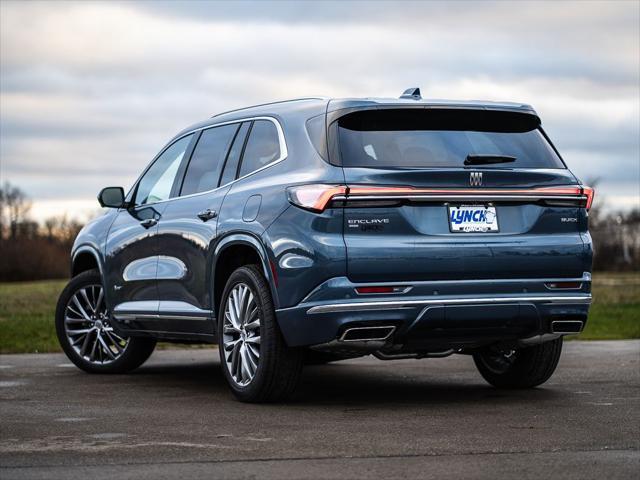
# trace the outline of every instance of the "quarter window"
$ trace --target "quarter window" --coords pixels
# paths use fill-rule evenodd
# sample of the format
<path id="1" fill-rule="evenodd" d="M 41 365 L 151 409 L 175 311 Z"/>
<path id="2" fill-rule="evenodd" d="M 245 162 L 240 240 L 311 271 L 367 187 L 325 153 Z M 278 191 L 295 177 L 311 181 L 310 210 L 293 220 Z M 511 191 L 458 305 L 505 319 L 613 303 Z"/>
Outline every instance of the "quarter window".
<path id="1" fill-rule="evenodd" d="M 280 155 L 280 146 L 278 132 L 273 122 L 266 120 L 256 120 L 251 130 L 243 156 L 239 176 L 241 177 L 262 168 L 279 159 Z"/>
<path id="2" fill-rule="evenodd" d="M 137 187 L 135 205 L 141 205 L 165 200 L 170 198 L 172 187 L 174 183 L 177 171 L 193 137 L 193 133 L 180 139 L 167 148 L 155 161 L 140 180 Z"/>
<path id="3" fill-rule="evenodd" d="M 211 190 L 217 187 L 221 171 L 230 145 L 238 128 L 238 124 L 233 124 L 212 128 L 203 131 L 198 141 L 188 166 L 181 191 L 181 195 L 187 195 Z"/>
<path id="4" fill-rule="evenodd" d="M 236 175 L 240 158 L 248 130 L 252 122 L 243 122 L 238 132 L 228 155 L 220 183 L 220 185 L 224 185 L 236 179 Z"/>

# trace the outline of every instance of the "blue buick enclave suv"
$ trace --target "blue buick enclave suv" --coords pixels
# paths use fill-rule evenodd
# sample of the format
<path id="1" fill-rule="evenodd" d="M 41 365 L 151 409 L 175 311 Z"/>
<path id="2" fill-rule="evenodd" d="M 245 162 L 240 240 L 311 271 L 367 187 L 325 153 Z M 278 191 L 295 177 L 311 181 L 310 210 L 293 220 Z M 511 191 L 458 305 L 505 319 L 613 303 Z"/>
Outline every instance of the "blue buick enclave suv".
<path id="1" fill-rule="evenodd" d="M 143 364 L 159 341 L 218 343 L 222 371 L 235 396 L 242 401 L 275 401 L 292 394 L 304 363 L 320 363 L 372 354 L 382 360 L 441 357 L 456 353 L 472 355 L 482 376 L 492 385 L 505 388 L 533 387 L 547 381 L 558 364 L 564 335 L 582 331 L 590 305 L 592 246 L 587 223 L 593 192 L 572 174 L 547 136 L 535 111 L 528 104 L 422 100 L 418 89 L 409 89 L 398 99 L 346 99 L 308 98 L 266 104 L 220 114 L 181 131 L 160 151 L 126 195 L 121 187 L 104 188 L 99 195 L 100 204 L 111 209 L 80 232 L 72 251 L 72 279 L 61 295 L 56 312 L 57 335 L 66 354 L 82 370 L 99 373 L 125 372 Z"/>

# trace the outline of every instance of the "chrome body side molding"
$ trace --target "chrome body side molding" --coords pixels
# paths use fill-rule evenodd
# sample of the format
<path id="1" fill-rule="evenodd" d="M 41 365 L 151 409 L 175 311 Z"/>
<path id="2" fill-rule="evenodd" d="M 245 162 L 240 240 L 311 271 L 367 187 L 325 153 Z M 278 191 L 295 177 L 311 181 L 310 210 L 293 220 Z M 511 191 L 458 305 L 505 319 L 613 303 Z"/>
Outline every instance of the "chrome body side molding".
<path id="1" fill-rule="evenodd" d="M 185 302 L 175 301 L 137 301 L 135 302 L 126 302 L 119 305 L 114 309 L 113 315 L 118 320 L 157 320 L 161 319 L 166 320 L 211 320 L 214 313 L 210 310 L 203 310 Z"/>

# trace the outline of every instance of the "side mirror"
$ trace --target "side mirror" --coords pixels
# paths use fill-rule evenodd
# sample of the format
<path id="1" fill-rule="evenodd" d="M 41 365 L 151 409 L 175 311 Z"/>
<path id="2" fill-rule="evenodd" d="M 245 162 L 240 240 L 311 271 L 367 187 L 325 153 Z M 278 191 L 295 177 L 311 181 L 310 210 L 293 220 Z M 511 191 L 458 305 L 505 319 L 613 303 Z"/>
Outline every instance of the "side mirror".
<path id="1" fill-rule="evenodd" d="M 106 187 L 101 190 L 97 197 L 101 207 L 114 208 L 119 208 L 124 206 L 125 200 L 125 196 L 124 191 L 122 187 Z"/>

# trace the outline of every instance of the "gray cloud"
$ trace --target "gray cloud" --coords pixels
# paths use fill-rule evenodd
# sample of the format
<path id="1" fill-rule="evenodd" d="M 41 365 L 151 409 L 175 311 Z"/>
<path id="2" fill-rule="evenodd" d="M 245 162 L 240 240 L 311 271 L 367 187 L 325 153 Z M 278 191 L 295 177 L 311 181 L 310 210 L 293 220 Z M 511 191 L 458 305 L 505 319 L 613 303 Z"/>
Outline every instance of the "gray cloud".
<path id="1" fill-rule="evenodd" d="M 218 112 L 248 104 L 312 94 L 339 96 L 396 96 L 407 86 L 420 85 L 430 97 L 514 100 L 533 104 L 541 114 L 545 127 L 572 168 L 583 178 L 599 177 L 613 204 L 623 206 L 638 193 L 638 183 L 628 179 L 640 179 L 640 60 L 640 5 L 636 2 L 232 2 L 45 3 L 0 2 L 0 176 L 24 186 L 35 199 L 92 198 L 103 183 L 129 184 L 167 139 L 187 125 Z M 58 189 L 61 178 L 69 188 Z"/>

